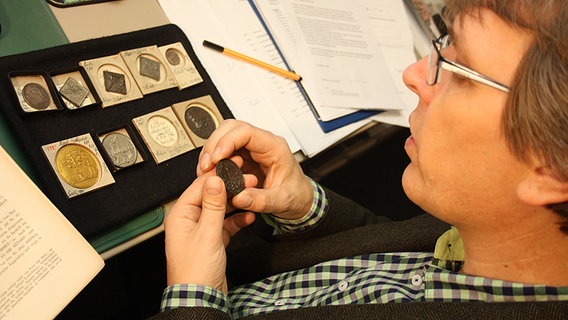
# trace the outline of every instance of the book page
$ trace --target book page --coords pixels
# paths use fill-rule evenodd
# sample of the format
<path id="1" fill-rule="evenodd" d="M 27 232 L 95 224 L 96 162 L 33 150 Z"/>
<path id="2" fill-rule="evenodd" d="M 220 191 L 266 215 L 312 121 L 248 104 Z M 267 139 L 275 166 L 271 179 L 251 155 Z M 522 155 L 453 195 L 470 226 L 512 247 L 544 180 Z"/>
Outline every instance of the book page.
<path id="1" fill-rule="evenodd" d="M 0 319 L 53 319 L 93 278 L 104 267 L 104 261 L 83 237 L 8 155 L 4 149 L 0 147 L 0 175 L 2 179 L 0 186 Z"/>

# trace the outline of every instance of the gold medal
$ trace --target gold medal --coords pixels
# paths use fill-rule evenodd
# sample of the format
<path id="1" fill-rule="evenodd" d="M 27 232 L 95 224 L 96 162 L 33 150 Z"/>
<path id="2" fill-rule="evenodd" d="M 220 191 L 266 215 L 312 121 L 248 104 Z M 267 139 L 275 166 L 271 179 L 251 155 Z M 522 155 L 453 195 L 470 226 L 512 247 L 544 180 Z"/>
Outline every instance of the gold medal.
<path id="1" fill-rule="evenodd" d="M 55 161 L 58 174 L 66 183 L 77 189 L 86 189 L 91 187 L 98 182 L 100 174 L 99 163 L 95 156 L 87 147 L 77 144 L 67 144 L 59 149 L 55 157 Z"/>

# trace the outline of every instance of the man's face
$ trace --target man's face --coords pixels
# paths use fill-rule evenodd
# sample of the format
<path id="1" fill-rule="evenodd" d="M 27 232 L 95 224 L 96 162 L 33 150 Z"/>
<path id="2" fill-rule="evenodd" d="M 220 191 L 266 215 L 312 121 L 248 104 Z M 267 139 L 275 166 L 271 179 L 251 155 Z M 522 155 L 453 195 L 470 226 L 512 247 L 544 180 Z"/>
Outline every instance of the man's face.
<path id="1" fill-rule="evenodd" d="M 459 227 L 463 224 L 475 225 L 496 223 L 496 216 L 519 205 L 516 195 L 516 184 L 527 171 L 527 167 L 512 156 L 507 146 L 500 127 L 502 113 L 508 94 L 442 69 L 440 82 L 433 86 L 426 85 L 427 57 L 408 68 L 404 74 L 404 83 L 419 96 L 419 103 L 409 118 L 411 134 L 404 147 L 411 160 L 403 175 L 403 186 L 410 199 L 432 214 Z M 516 69 L 531 40 L 531 36 L 517 29 L 513 29 L 491 11 L 482 8 L 480 17 L 463 14 L 454 23 L 452 33 L 452 44 L 441 53 L 447 59 L 462 64 L 507 86 L 511 86 Z"/>

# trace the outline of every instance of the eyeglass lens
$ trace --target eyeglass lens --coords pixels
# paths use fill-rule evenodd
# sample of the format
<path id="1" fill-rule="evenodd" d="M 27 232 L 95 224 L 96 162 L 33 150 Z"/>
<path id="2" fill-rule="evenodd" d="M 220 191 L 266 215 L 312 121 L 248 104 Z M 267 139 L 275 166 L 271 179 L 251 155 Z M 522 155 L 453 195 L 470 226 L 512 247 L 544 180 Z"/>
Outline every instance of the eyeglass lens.
<path id="1" fill-rule="evenodd" d="M 428 85 L 433 85 L 437 83 L 437 81 L 439 70 L 439 56 L 438 51 L 436 47 L 436 44 L 433 40 L 431 50 L 428 60 L 428 65 L 427 76 L 426 80 Z"/>

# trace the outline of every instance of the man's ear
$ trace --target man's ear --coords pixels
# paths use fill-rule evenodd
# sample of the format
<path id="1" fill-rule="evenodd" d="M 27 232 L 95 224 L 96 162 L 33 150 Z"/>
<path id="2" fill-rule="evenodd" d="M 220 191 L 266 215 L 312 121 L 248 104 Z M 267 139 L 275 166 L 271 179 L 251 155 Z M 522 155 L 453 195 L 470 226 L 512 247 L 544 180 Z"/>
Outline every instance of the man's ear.
<path id="1" fill-rule="evenodd" d="M 568 180 L 561 180 L 558 176 L 553 174 L 550 169 L 543 167 L 538 167 L 530 171 L 518 185 L 517 194 L 520 200 L 530 205 L 537 206 L 543 206 L 551 204 L 560 203 L 568 201 Z"/>

